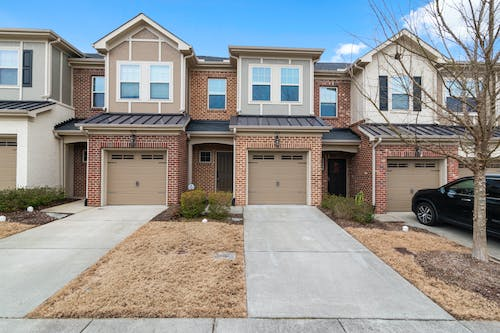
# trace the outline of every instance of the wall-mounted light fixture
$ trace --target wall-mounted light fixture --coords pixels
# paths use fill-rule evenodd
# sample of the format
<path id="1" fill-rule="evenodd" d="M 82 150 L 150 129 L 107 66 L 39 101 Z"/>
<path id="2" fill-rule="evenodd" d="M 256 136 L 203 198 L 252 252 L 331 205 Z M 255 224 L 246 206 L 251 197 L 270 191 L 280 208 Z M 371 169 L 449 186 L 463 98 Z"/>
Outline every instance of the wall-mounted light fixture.
<path id="1" fill-rule="evenodd" d="M 415 157 L 422 157 L 422 152 L 419 146 L 416 146 L 415 149 Z"/>
<path id="2" fill-rule="evenodd" d="M 134 148 L 136 144 L 136 136 L 135 134 L 131 134 L 130 139 L 130 147 Z"/>
<path id="3" fill-rule="evenodd" d="M 275 148 L 279 148 L 280 146 L 280 139 L 278 134 L 276 132 L 274 139 L 274 144 Z"/>

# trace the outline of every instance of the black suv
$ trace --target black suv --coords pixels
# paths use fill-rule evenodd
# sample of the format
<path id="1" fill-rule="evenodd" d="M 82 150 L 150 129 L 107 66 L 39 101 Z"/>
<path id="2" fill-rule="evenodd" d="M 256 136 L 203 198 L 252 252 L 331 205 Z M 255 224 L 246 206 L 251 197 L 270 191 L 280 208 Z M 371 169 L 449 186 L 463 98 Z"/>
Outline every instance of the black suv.
<path id="1" fill-rule="evenodd" d="M 412 202 L 412 210 L 416 215 L 419 222 L 425 225 L 435 225 L 441 222 L 456 224 L 467 228 L 472 229 L 474 198 L 474 181 L 473 177 L 464 177 L 449 183 L 437 189 L 426 189 L 417 191 L 413 197 Z M 486 175 L 487 185 L 486 186 L 487 198 L 487 233 L 500 238 L 500 175 Z"/>

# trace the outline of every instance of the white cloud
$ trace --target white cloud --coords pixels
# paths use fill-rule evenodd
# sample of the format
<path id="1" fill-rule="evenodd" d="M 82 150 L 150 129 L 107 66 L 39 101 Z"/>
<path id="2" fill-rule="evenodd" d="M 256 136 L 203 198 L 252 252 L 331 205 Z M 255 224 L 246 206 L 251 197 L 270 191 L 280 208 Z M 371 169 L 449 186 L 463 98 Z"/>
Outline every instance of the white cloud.
<path id="1" fill-rule="evenodd" d="M 451 30 L 455 34 L 463 41 L 471 41 L 473 34 L 468 26 L 467 22 L 471 16 L 471 10 L 469 1 L 475 9 L 479 8 L 482 0 L 444 0 L 439 2 L 444 20 Z M 415 32 L 419 35 L 425 35 L 433 39 L 439 38 L 440 34 L 438 29 L 441 25 L 437 20 L 436 1 L 431 1 L 425 5 L 414 10 L 402 18 L 404 27 Z"/>
<path id="2" fill-rule="evenodd" d="M 356 44 L 354 43 L 348 43 L 340 44 L 338 48 L 335 50 L 335 54 L 331 59 L 332 62 L 339 62 L 348 60 L 349 61 L 353 60 L 353 56 L 357 55 L 368 46 L 361 42 Z"/>

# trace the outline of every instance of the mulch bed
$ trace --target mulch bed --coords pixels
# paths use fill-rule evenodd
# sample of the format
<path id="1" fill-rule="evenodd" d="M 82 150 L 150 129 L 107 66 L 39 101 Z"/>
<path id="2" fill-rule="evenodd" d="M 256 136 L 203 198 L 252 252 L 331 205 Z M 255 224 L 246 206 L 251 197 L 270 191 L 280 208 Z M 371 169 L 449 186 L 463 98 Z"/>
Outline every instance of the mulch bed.
<path id="1" fill-rule="evenodd" d="M 53 221 L 56 219 L 38 210 L 34 210 L 33 212 L 29 212 L 25 211 L 18 211 L 6 213 L 0 213 L 0 215 L 5 215 L 8 222 L 14 222 L 33 225 L 42 225 Z"/>
<path id="2" fill-rule="evenodd" d="M 171 205 L 165 210 L 160 213 L 156 216 L 151 219 L 151 221 L 162 222 L 190 222 L 195 220 L 197 221 L 203 218 L 203 217 L 196 219 L 190 219 L 182 217 L 180 213 L 180 205 L 176 204 Z M 230 214 L 226 221 L 217 221 L 220 222 L 225 222 L 231 224 L 243 224 L 243 214 Z M 241 222 L 232 221 L 233 218 L 239 219 Z"/>

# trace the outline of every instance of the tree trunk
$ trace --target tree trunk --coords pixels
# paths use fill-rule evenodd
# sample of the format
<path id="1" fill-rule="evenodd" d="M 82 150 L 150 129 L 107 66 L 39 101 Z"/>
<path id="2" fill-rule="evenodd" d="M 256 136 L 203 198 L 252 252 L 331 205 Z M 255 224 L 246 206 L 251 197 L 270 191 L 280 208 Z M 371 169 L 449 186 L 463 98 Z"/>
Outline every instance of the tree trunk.
<path id="1" fill-rule="evenodd" d="M 487 219 L 486 210 L 486 185 L 485 168 L 481 167 L 474 171 L 474 201 L 473 224 L 473 240 L 472 257 L 481 261 L 488 261 L 488 255 L 486 231 L 486 223 Z"/>

